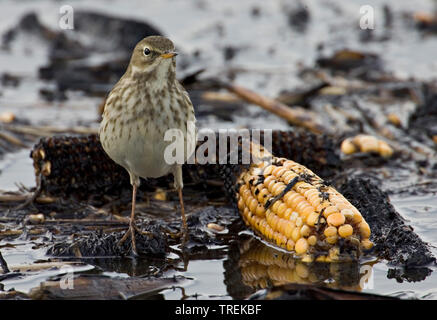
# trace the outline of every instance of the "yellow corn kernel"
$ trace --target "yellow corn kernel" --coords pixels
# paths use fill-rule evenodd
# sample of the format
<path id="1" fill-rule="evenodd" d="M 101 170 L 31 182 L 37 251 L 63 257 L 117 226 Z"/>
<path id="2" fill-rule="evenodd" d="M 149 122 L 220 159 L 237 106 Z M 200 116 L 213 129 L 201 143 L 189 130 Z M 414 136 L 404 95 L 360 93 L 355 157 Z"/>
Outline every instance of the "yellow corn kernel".
<path id="1" fill-rule="evenodd" d="M 287 208 L 286 204 L 282 202 L 281 202 L 277 209 L 277 215 L 282 218 L 284 217 L 284 214 Z"/>
<path id="2" fill-rule="evenodd" d="M 305 201 L 305 199 L 302 195 L 298 194 L 297 194 L 298 196 L 294 198 L 291 204 L 291 207 L 295 209 L 296 209 L 298 205 L 304 201 Z"/>
<path id="3" fill-rule="evenodd" d="M 257 197 L 257 198 L 260 203 L 264 204 L 266 198 L 269 193 L 268 189 L 264 188 L 259 192 L 259 193 Z"/>
<path id="4" fill-rule="evenodd" d="M 237 205 L 240 212 L 241 211 L 244 209 L 244 202 L 242 197 L 240 196 L 238 199 L 238 201 Z"/>
<path id="5" fill-rule="evenodd" d="M 284 234 L 285 224 L 285 220 L 280 218 L 279 217 L 276 230 L 280 233 L 279 234 L 283 235 Z"/>
<path id="6" fill-rule="evenodd" d="M 294 242 L 296 242 L 300 239 L 301 235 L 300 237 L 300 231 L 299 227 L 295 227 L 293 230 L 292 235 L 291 237 Z"/>
<path id="7" fill-rule="evenodd" d="M 348 138 L 344 140 L 341 145 L 341 151 L 345 154 L 352 154 L 356 152 L 356 148 L 352 141 L 352 139 Z"/>
<path id="8" fill-rule="evenodd" d="M 245 190 L 245 195 L 246 193 L 247 192 L 249 192 L 249 194 L 247 194 L 247 196 L 246 198 L 243 194 L 243 197 L 245 197 L 245 202 L 246 206 L 250 207 L 249 206 L 253 197 L 251 196 L 250 191 L 246 191 Z"/>
<path id="9" fill-rule="evenodd" d="M 265 214 L 265 210 L 264 206 L 258 203 L 257 207 L 256 208 L 255 214 L 260 217 L 263 217 Z"/>
<path id="10" fill-rule="evenodd" d="M 287 240 L 287 244 L 286 246 L 287 250 L 291 251 L 294 250 L 295 244 L 295 243 L 292 239 L 288 239 L 290 240 Z"/>
<path id="11" fill-rule="evenodd" d="M 273 179 L 269 180 L 271 181 L 266 182 L 266 184 L 265 184 L 268 190 L 272 193 L 273 193 L 272 191 L 274 186 L 276 185 L 277 181 Z"/>
<path id="12" fill-rule="evenodd" d="M 378 149 L 378 140 L 376 137 L 372 136 L 364 135 L 360 135 L 362 136 L 359 136 L 355 139 L 360 148 L 360 151 L 364 153 L 369 152 L 377 151 Z"/>
<path id="13" fill-rule="evenodd" d="M 351 236 L 353 233 L 353 229 L 351 225 L 349 224 L 344 224 L 338 228 L 338 233 L 341 237 L 345 238 Z"/>
<path id="14" fill-rule="evenodd" d="M 278 172 L 279 172 L 286 168 L 284 168 L 281 166 L 276 166 L 272 171 L 272 175 L 276 176 L 276 177 L 278 176 Z"/>
<path id="15" fill-rule="evenodd" d="M 282 199 L 284 203 L 287 203 L 290 197 L 296 193 L 293 191 L 287 191 L 289 192 L 285 193 Z"/>
<path id="16" fill-rule="evenodd" d="M 278 227 L 279 220 L 278 216 L 277 216 L 274 214 L 272 214 L 272 223 L 270 224 L 273 230 L 276 231 Z"/>
<path id="17" fill-rule="evenodd" d="M 319 218 L 319 214 L 317 212 L 313 212 L 308 215 L 310 216 L 308 216 L 306 221 L 308 225 L 314 227 L 317 222 Z"/>
<path id="18" fill-rule="evenodd" d="M 309 196 L 308 200 L 313 207 L 316 208 L 321 204 L 321 200 L 319 196 L 319 194 L 313 194 Z"/>
<path id="19" fill-rule="evenodd" d="M 292 237 L 292 234 L 295 228 L 295 226 L 294 222 L 288 221 L 286 221 L 286 223 L 284 231 L 285 236 L 289 239 L 293 238 Z"/>
<path id="20" fill-rule="evenodd" d="M 285 173 L 281 175 L 281 177 L 283 180 L 285 184 L 289 184 L 291 180 L 297 176 L 296 174 L 290 171 L 285 171 Z"/>
<path id="21" fill-rule="evenodd" d="M 310 227 L 307 225 L 303 225 L 300 230 L 300 233 L 302 237 L 308 237 L 311 231 Z"/>
<path id="22" fill-rule="evenodd" d="M 362 237 L 365 238 L 369 238 L 370 236 L 370 228 L 367 222 L 363 221 L 359 224 L 359 229 Z"/>
<path id="23" fill-rule="evenodd" d="M 249 210 L 253 213 L 255 213 L 256 209 L 258 205 L 258 201 L 254 198 L 252 196 L 249 204 Z"/>
<path id="24" fill-rule="evenodd" d="M 244 191 L 242 196 L 245 201 L 246 205 L 248 201 L 251 196 L 251 191 L 248 189 Z"/>
<path id="25" fill-rule="evenodd" d="M 284 167 L 288 169 L 291 169 L 294 165 L 295 163 L 294 162 L 290 160 L 286 160 L 283 164 L 283 168 Z"/>
<path id="26" fill-rule="evenodd" d="M 368 250 L 372 248 L 373 247 L 373 243 L 368 239 L 363 239 L 361 242 L 361 246 L 366 250 Z"/>
<path id="27" fill-rule="evenodd" d="M 338 212 L 338 208 L 334 205 L 330 206 L 328 206 L 323 212 L 323 214 L 326 218 L 332 214 Z"/>
<path id="28" fill-rule="evenodd" d="M 249 189 L 247 185 L 245 184 L 241 186 L 239 191 L 241 196 L 242 195 L 245 193 L 243 192 Z"/>
<path id="29" fill-rule="evenodd" d="M 270 176 L 272 172 L 275 167 L 274 165 L 270 165 L 265 168 L 263 173 L 264 177 L 268 177 Z"/>
<path id="30" fill-rule="evenodd" d="M 339 212 L 335 212 L 327 217 L 327 222 L 329 225 L 338 226 L 339 226 L 345 223 L 345 217 Z"/>
<path id="31" fill-rule="evenodd" d="M 297 227 L 301 227 L 303 225 L 303 221 L 301 217 L 297 217 L 296 220 L 296 225 Z"/>
<path id="32" fill-rule="evenodd" d="M 281 182 L 276 183 L 274 186 L 273 186 L 271 191 L 274 196 L 276 196 L 282 193 L 283 189 L 284 190 L 286 186 Z"/>
<path id="33" fill-rule="evenodd" d="M 294 203 L 298 201 L 295 200 L 301 197 L 301 195 L 300 194 L 293 191 L 292 192 L 292 193 L 288 198 L 286 203 L 288 207 L 293 208 L 294 208 Z"/>
<path id="34" fill-rule="evenodd" d="M 324 231 L 324 235 L 327 237 L 329 237 L 337 235 L 337 228 L 333 226 L 331 226 L 327 227 Z"/>
<path id="35" fill-rule="evenodd" d="M 342 209 L 341 212 L 346 219 L 351 219 L 352 221 L 354 214 L 354 213 L 351 209 L 345 208 L 347 209 Z"/>
<path id="36" fill-rule="evenodd" d="M 272 212 L 278 212 L 278 209 L 282 202 L 282 201 L 279 200 L 272 204 L 270 208 Z"/>
<path id="37" fill-rule="evenodd" d="M 314 246 L 317 242 L 317 237 L 315 235 L 311 235 L 307 240 L 309 245 Z"/>
<path id="38" fill-rule="evenodd" d="M 289 220 L 290 217 L 293 211 L 291 208 L 287 208 L 284 214 L 284 219 Z"/>
<path id="39" fill-rule="evenodd" d="M 276 176 L 278 178 L 280 178 L 287 170 L 281 166 L 282 167 L 278 167 L 274 170 L 273 170 L 272 174 Z"/>
<path id="40" fill-rule="evenodd" d="M 308 243 L 306 239 L 302 238 L 301 238 L 296 241 L 295 248 L 296 253 L 300 255 L 307 252 L 308 248 Z"/>
<path id="41" fill-rule="evenodd" d="M 385 142 L 383 141 L 379 141 L 379 145 L 378 147 L 379 153 L 382 157 L 387 158 L 391 157 L 393 153 L 393 149 Z"/>

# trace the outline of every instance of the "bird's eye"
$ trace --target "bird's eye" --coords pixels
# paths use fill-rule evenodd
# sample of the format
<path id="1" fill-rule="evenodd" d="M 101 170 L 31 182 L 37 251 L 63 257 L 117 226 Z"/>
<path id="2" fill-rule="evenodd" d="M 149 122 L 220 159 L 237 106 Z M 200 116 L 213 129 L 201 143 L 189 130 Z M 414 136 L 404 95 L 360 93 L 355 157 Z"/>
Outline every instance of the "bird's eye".
<path id="1" fill-rule="evenodd" d="M 146 47 L 144 50 L 144 54 L 147 55 L 149 55 L 151 53 L 150 49 Z"/>

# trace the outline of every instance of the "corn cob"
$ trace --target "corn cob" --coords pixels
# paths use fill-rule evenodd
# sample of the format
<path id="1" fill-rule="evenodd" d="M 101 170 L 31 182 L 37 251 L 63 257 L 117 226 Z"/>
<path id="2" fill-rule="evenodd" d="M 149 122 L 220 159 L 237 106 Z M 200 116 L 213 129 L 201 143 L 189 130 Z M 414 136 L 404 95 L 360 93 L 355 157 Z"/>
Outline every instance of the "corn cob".
<path id="1" fill-rule="evenodd" d="M 288 251 L 293 251 L 305 261 L 335 261 L 346 258 L 350 260 L 351 254 L 357 257 L 363 249 L 370 249 L 372 245 L 369 226 L 360 213 L 354 206 L 332 187 L 325 184 L 323 180 L 304 166 L 285 158 L 277 158 L 270 155 L 264 149 L 257 146 L 260 154 L 251 153 L 259 159 L 265 159 L 271 156 L 272 161 L 261 161 L 257 164 L 253 163 L 250 167 L 242 172 L 238 181 L 237 206 L 246 224 L 268 241 Z"/>
<path id="2" fill-rule="evenodd" d="M 393 153 L 393 149 L 384 141 L 370 135 L 356 135 L 358 136 L 348 138 L 343 141 L 341 145 L 341 151 L 345 154 L 349 155 L 355 153 L 359 151 L 365 153 L 376 153 L 380 155 L 385 158 L 391 157 Z"/>
<path id="3" fill-rule="evenodd" d="M 55 196 L 74 197 L 81 199 L 87 199 L 91 196 L 97 198 L 110 194 L 118 194 L 123 190 L 130 190 L 129 177 L 125 170 L 110 159 L 103 150 L 96 135 L 81 137 L 74 137 L 64 136 L 43 138 L 34 147 L 31 153 L 36 177 L 41 176 L 41 189 L 44 194 Z M 304 132 L 284 131 L 272 131 L 272 149 L 274 153 L 287 158 L 292 158 L 306 165 L 320 173 L 324 177 L 329 177 L 340 170 L 340 161 L 335 151 L 335 144 L 328 138 Z M 204 184 L 206 180 L 215 179 L 224 183 L 234 199 L 235 183 L 238 168 L 232 167 L 233 173 L 224 179 L 219 175 L 220 166 L 215 164 L 207 165 L 184 165 L 184 181 L 188 184 Z M 157 186 L 166 187 L 172 185 L 172 179 L 167 177 L 156 179 L 150 179 L 141 183 L 141 190 L 152 190 Z M 218 159 L 219 147 L 217 142 L 215 153 Z M 264 134 L 262 130 L 260 139 L 264 140 Z M 209 187 L 205 183 L 204 187 Z"/>

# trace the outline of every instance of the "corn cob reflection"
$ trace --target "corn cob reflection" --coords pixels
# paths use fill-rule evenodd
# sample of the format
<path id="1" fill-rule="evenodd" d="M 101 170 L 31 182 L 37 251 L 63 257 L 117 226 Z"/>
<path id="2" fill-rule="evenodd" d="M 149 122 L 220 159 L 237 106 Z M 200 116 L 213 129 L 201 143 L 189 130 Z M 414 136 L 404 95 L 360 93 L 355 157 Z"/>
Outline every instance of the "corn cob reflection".
<path id="1" fill-rule="evenodd" d="M 238 181 L 237 206 L 246 224 L 271 243 L 289 251 L 293 251 L 305 261 L 313 260 L 330 262 L 359 256 L 361 249 L 370 249 L 372 245 L 369 226 L 355 207 L 331 186 L 326 185 L 322 179 L 305 167 L 293 161 L 283 158 L 271 157 L 272 161 L 261 161 L 257 164 L 253 163 L 250 167 L 242 172 Z M 252 150 L 259 149 L 259 154 L 250 151 L 261 160 L 270 154 L 261 147 L 252 145 Z"/>
<path id="2" fill-rule="evenodd" d="M 246 241 L 240 248 L 240 252 L 238 264 L 242 282 L 246 286 L 250 287 L 256 290 L 266 288 L 272 286 L 278 286 L 291 283 L 321 285 L 327 287 L 346 290 L 361 291 L 361 287 L 360 283 L 367 274 L 360 275 L 360 266 L 357 261 L 342 263 L 326 263 L 316 262 L 308 263 L 296 258 L 291 254 L 277 250 L 264 244 L 253 238 Z"/>

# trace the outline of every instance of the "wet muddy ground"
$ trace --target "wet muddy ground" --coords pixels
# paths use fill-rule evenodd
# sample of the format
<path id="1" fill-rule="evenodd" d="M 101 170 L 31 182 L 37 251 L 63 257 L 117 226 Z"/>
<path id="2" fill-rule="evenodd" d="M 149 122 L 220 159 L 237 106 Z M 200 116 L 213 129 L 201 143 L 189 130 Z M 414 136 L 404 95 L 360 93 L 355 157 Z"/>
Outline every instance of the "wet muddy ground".
<path id="1" fill-rule="evenodd" d="M 0 298 L 215 299 L 301 297 L 341 299 L 347 292 L 377 294 L 387 297 L 436 299 L 437 207 L 437 92 L 435 55 L 437 44 L 433 1 L 409 3 L 367 1 L 375 10 L 375 30 L 369 31 L 359 29 L 360 1 L 314 1 L 302 5 L 285 1 L 241 1 L 237 4 L 225 1 L 154 1 L 149 3 L 112 1 L 75 2 L 75 30 L 61 31 L 58 26 L 60 2 L 42 1 L 19 3 L 8 1 L 0 3 L 0 31 L 2 35 L 0 51 L 0 151 L 0 251 L 11 272 L 0 274 Z M 130 206 L 130 189 L 124 185 L 112 194 L 77 198 L 58 190 L 42 194 L 33 205 L 17 209 L 35 189 L 35 173 L 30 153 L 39 138 L 64 135 L 87 136 L 95 132 L 100 120 L 100 107 L 105 95 L 122 74 L 129 58 L 130 50 L 137 40 L 150 33 L 162 33 L 173 39 L 179 51 L 178 76 L 190 93 L 200 128 L 252 128 L 308 131 L 233 94 L 216 83 L 234 83 L 293 107 L 316 113 L 313 120 L 324 125 L 321 135 L 331 140 L 336 161 L 332 166 L 320 165 L 310 150 L 297 146 L 288 155 L 330 181 L 360 210 L 371 225 L 376 249 L 357 262 L 340 264 L 305 264 L 259 240 L 246 228 L 223 191 L 223 182 L 209 173 L 186 184 L 185 193 L 191 236 L 186 255 L 181 254 L 178 239 L 163 235 L 143 239 L 145 258 L 122 257 L 126 250 L 114 245 L 126 227 Z M 144 229 L 160 235 L 162 226 L 177 232 L 179 225 L 177 196 L 165 181 L 145 183 L 138 201 L 139 218 Z M 387 142 L 394 150 L 393 157 L 385 159 L 375 154 L 342 154 L 339 149 L 343 139 L 360 133 L 371 134 Z M 75 290 L 62 290 L 61 284 L 68 285 L 68 274 L 74 275 Z M 62 177 L 71 178 L 67 171 Z"/>

